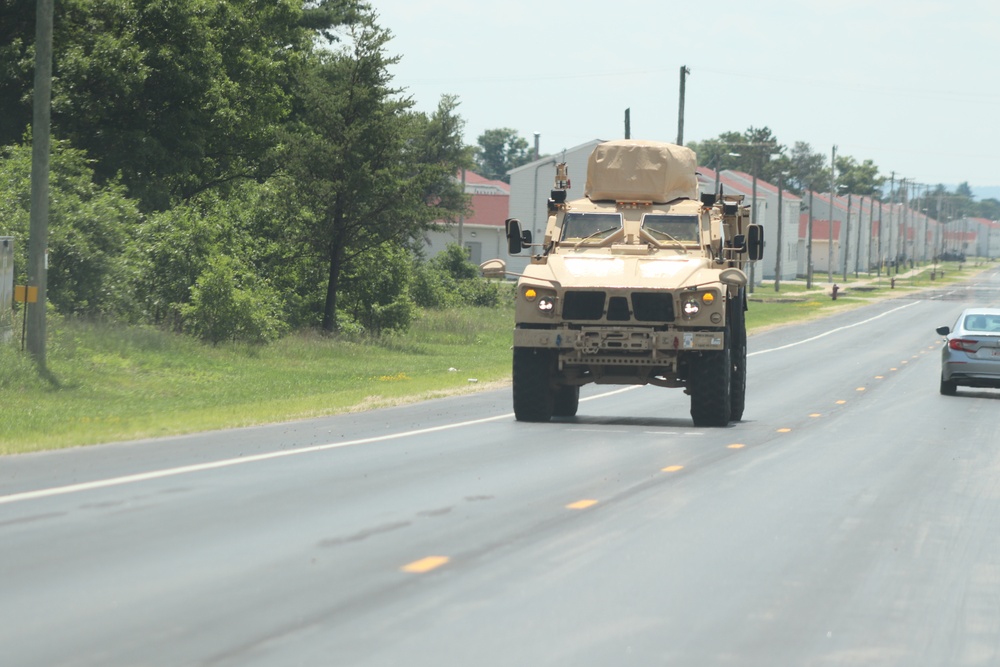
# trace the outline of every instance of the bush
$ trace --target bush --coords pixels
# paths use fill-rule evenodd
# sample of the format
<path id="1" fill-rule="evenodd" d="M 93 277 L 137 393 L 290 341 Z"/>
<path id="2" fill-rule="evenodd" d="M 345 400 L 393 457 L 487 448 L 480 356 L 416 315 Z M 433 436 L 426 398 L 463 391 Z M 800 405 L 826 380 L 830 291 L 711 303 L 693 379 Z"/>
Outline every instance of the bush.
<path id="1" fill-rule="evenodd" d="M 408 329 L 416 313 L 416 306 L 408 290 L 411 277 L 411 262 L 407 249 L 391 244 L 386 244 L 356 257 L 342 275 L 342 288 L 338 297 L 340 309 L 369 334 L 377 336 L 386 331 L 404 331 Z"/>
<path id="2" fill-rule="evenodd" d="M 213 344 L 226 341 L 260 344 L 275 341 L 288 330 L 280 315 L 280 297 L 263 281 L 256 278 L 233 258 L 225 255 L 215 255 L 209 259 L 208 266 L 191 289 L 190 303 L 180 305 L 179 310 L 185 330 Z"/>

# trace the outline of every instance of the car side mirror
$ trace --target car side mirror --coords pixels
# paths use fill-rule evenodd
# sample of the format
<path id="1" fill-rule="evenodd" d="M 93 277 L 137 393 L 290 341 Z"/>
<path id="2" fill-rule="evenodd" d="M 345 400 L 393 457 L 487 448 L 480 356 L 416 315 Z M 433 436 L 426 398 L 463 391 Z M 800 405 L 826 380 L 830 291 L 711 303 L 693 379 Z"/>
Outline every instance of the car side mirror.
<path id="1" fill-rule="evenodd" d="M 950 328 L 947 326 L 937 327 L 936 331 L 939 335 L 946 336 L 950 333 Z"/>
<path id="2" fill-rule="evenodd" d="M 763 235 L 763 229 L 761 225 L 749 225 L 747 229 L 747 245 L 748 259 L 754 261 L 763 259 L 764 242 Z"/>
<path id="3" fill-rule="evenodd" d="M 746 236 L 741 234 L 734 236 L 732 240 L 732 247 L 741 252 L 746 250 L 747 244 Z"/>

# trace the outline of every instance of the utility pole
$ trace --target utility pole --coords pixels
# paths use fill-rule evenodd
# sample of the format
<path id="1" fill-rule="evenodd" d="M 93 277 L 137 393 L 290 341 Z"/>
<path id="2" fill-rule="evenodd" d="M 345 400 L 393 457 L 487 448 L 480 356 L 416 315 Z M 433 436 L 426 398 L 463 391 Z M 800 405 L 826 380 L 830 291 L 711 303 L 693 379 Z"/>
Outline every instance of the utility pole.
<path id="1" fill-rule="evenodd" d="M 784 172 L 779 172 L 778 179 L 777 242 L 775 270 L 775 280 L 774 284 L 775 292 L 780 292 L 780 287 L 781 273 L 782 267 L 781 263 L 782 257 L 782 234 L 783 218 L 782 214 L 783 204 L 783 182 Z"/>
<path id="2" fill-rule="evenodd" d="M 458 220 L 458 246 L 465 249 L 463 236 L 464 230 L 464 212 L 460 212 Z M 466 170 L 463 166 L 461 170 L 461 185 L 463 196 L 466 194 Z M 538 133 L 535 134 L 536 140 L 536 154 L 537 152 L 537 143 Z"/>
<path id="3" fill-rule="evenodd" d="M 813 257 L 812 253 L 813 249 L 813 191 L 811 183 L 809 186 L 809 202 L 808 206 L 809 210 L 808 216 L 807 235 L 807 289 L 811 289 L 813 281 Z"/>
<path id="4" fill-rule="evenodd" d="M 859 218 L 856 235 L 856 248 L 854 274 L 855 272 L 855 278 L 858 278 L 861 253 L 861 246 L 864 206 L 864 200 L 863 196 L 859 198 L 858 211 Z"/>
<path id="5" fill-rule="evenodd" d="M 849 252 L 850 250 L 850 231 L 851 221 L 852 199 L 852 193 L 848 192 L 848 200 L 846 220 L 846 225 L 844 233 L 845 247 L 843 255 L 843 279 L 845 283 L 848 278 Z"/>
<path id="6" fill-rule="evenodd" d="M 874 211 L 875 198 L 873 193 L 869 199 L 870 206 L 869 209 L 869 228 L 867 236 L 867 243 L 868 247 L 867 258 L 867 265 L 866 272 L 870 278 L 870 269 L 872 262 L 872 237 L 875 224 Z"/>
<path id="7" fill-rule="evenodd" d="M 678 122 L 677 145 L 683 146 L 684 115 L 685 103 L 685 92 L 686 76 L 690 73 L 690 69 L 686 66 L 680 66 L 680 73 L 679 108 Z"/>
<path id="8" fill-rule="evenodd" d="M 892 174 L 889 178 L 889 238 L 886 239 L 885 244 L 886 253 L 892 252 L 892 244 L 893 212 L 896 208 L 896 172 L 891 172 Z M 892 266 L 891 264 L 885 268 L 885 274 L 888 275 L 892 273 Z"/>
<path id="9" fill-rule="evenodd" d="M 50 129 L 52 66 L 53 0 L 37 0 L 32 138 L 31 198 L 28 269 L 28 285 L 37 287 L 37 301 L 27 304 L 27 347 L 41 370 L 46 370 L 46 311 L 49 179 Z"/>
<path id="10" fill-rule="evenodd" d="M 831 181 L 829 209 L 829 234 L 828 257 L 828 282 L 832 283 L 833 236 L 834 218 L 834 199 L 836 192 L 836 174 L 835 159 L 837 147 L 833 145 L 831 155 Z"/>
<path id="11" fill-rule="evenodd" d="M 757 225 L 757 173 L 758 169 L 757 162 L 757 155 L 754 151 L 752 161 L 752 173 L 751 214 L 751 225 Z M 748 292 L 753 294 L 755 289 L 755 266 L 756 262 L 751 262 L 750 265 Z"/>

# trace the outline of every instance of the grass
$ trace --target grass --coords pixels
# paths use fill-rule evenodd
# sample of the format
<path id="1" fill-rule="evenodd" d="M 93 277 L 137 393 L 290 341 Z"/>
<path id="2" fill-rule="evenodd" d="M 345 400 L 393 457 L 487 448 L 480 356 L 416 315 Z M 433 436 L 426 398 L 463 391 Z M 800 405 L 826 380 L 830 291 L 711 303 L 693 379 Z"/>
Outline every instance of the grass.
<path id="1" fill-rule="evenodd" d="M 475 387 L 506 380 L 509 375 L 512 308 L 500 309 L 470 308 L 425 312 L 408 334 L 368 343 L 309 335 L 292 336 L 264 348 L 230 345 L 210 346 L 161 331 L 50 319 L 47 352 L 49 379 L 41 378 L 28 358 L 13 343 L 0 345 L 0 455 L 119 440 L 178 434 L 214 428 L 243 426 L 351 411 L 467 391 Z"/>
<path id="2" fill-rule="evenodd" d="M 153 329 L 125 327 L 49 318 L 48 377 L 40 377 L 29 357 L 19 351 L 18 339 L 0 345 L 0 455 L 274 422 L 359 410 L 463 392 L 509 381 L 513 313 L 510 305 L 498 309 L 468 308 L 424 312 L 405 336 L 390 336 L 374 342 L 356 341 L 307 334 L 291 336 L 267 347 L 228 345 L 211 346 Z M 770 283 L 756 287 L 746 321 L 751 331 L 817 317 L 913 289 L 963 280 L 981 269 L 945 265 L 945 279 L 930 280 L 929 271 L 897 282 L 896 290 L 890 289 L 887 279 L 865 285 L 871 291 L 860 291 L 861 281 L 847 280 L 843 295 L 834 302 L 824 291 L 830 286 L 818 282 L 810 292 L 802 284 L 782 282 L 778 294 Z"/>

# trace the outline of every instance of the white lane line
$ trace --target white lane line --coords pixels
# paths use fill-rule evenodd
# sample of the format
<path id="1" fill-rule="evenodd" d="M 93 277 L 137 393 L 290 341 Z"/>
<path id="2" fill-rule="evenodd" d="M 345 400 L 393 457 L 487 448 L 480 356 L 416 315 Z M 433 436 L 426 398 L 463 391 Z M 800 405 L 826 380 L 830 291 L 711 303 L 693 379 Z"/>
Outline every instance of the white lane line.
<path id="1" fill-rule="evenodd" d="M 783 350 L 814 341 L 844 330 L 864 325 L 906 308 L 917 305 L 920 301 L 915 301 L 860 322 L 830 330 L 816 336 L 791 343 L 786 345 L 764 350 L 748 353 L 748 357 L 760 355 Z"/>
<path id="2" fill-rule="evenodd" d="M 324 444 L 298 449 L 285 450 L 255 455 L 164 469 L 83 483 L 0 496 L 0 505 L 39 499 L 92 490 L 100 489 L 194 473 L 298 455 L 313 453 L 340 448 L 387 441 L 510 419 L 514 417 L 513 412 L 492 417 L 455 423 L 403 432 L 341 442 Z M 591 400 L 620 393 L 633 387 L 611 391 L 580 400 Z"/>

